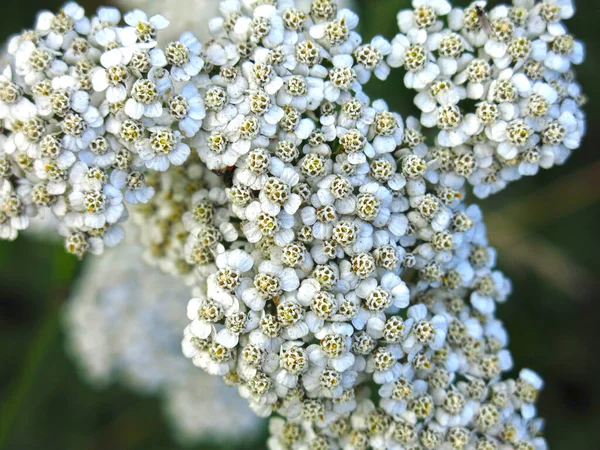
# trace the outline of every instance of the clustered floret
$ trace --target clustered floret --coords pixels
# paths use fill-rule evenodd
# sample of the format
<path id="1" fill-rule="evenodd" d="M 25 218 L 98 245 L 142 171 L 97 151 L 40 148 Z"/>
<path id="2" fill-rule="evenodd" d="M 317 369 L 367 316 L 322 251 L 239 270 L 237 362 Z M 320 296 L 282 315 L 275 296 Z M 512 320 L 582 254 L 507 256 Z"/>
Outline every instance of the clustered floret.
<path id="1" fill-rule="evenodd" d="M 496 268 L 496 251 L 489 246 L 480 209 L 465 202 L 468 185 L 479 198 L 496 192 L 515 179 L 564 162 L 585 133 L 584 99 L 571 66 L 583 62 L 584 50 L 561 22 L 575 13 L 571 0 L 518 0 L 486 10 L 485 2 L 478 1 L 461 10 L 445 0 L 413 0 L 413 9 L 398 13 L 399 34 L 390 42 L 380 36 L 365 44 L 357 31 L 358 17 L 332 0 L 313 0 L 309 12 L 297 9 L 293 0 L 224 0 L 220 6 L 221 16 L 209 22 L 211 37 L 204 46 L 189 34 L 161 49 L 156 46 L 156 31 L 167 23 L 137 11 L 124 16 L 129 27 L 118 28 L 111 9 L 111 19 L 84 19 L 78 8 L 70 6 L 13 41 L 14 71 L 6 71 L 1 100 L 6 106 L 4 208 L 10 233 L 24 224 L 33 205 L 21 192 L 39 190 L 30 179 L 30 171 L 43 166 L 45 192 L 62 207 L 69 251 L 82 254 L 91 240 L 124 218 L 123 189 L 128 203 L 147 203 L 133 210 L 148 260 L 194 287 L 182 348 L 195 365 L 237 387 L 257 415 L 281 415 L 271 421 L 270 449 L 546 449 L 534 403 L 543 381 L 531 371 L 523 370 L 515 381 L 502 378 L 512 367 L 507 334 L 494 311 L 510 295 L 510 282 Z M 383 80 L 398 66 L 406 70 L 404 81 L 422 115 L 404 119 L 380 99 L 372 101 L 362 88 L 374 76 Z M 83 58 L 73 47 L 88 42 Z M 66 20 L 68 31 L 55 31 Z M 87 72 L 76 71 L 84 60 Z"/>
<path id="2" fill-rule="evenodd" d="M 585 116 L 581 109 L 587 100 L 575 78 L 573 66 L 581 64 L 584 58 L 584 46 L 570 34 L 562 21 L 571 18 L 575 11 L 572 0 L 515 0 L 509 5 L 501 4 L 487 10 L 485 1 L 475 1 L 466 8 L 454 8 L 447 0 L 413 0 L 413 9 L 398 13 L 399 34 L 392 40 L 392 50 L 387 61 L 391 67 L 403 67 L 406 72 L 404 80 L 406 86 L 417 91 L 414 102 L 421 112 L 420 124 L 435 131 L 434 144 L 425 156 L 429 174 L 445 186 L 458 189 L 465 181 L 471 185 L 476 196 L 485 197 L 502 189 L 509 183 L 523 176 L 535 175 L 540 170 L 564 163 L 572 151 L 579 147 L 586 128 Z"/>
<path id="3" fill-rule="evenodd" d="M 115 8 L 100 8 L 94 17 L 85 17 L 83 8 L 74 3 L 67 3 L 59 13 L 44 12 L 39 14 L 35 29 L 26 31 L 8 42 L 9 63 L 0 74 L 0 116 L 1 122 L 0 149 L 0 207 L 0 237 L 11 240 L 28 227 L 30 219 L 50 212 L 59 219 L 59 231 L 64 236 L 67 250 L 80 257 L 87 253 L 101 253 L 105 245 L 114 247 L 124 236 L 122 224 L 128 217 L 126 206 L 149 202 L 155 191 L 145 183 L 146 171 L 164 171 L 171 165 L 183 165 L 191 152 L 186 140 L 197 132 L 205 115 L 203 99 L 191 77 L 197 77 L 203 68 L 202 45 L 191 33 L 184 33 L 179 40 L 162 49 L 157 47 L 157 33 L 168 25 L 168 21 L 159 15 L 148 18 L 140 9 L 124 15 L 125 25 L 120 27 L 121 15 Z"/>

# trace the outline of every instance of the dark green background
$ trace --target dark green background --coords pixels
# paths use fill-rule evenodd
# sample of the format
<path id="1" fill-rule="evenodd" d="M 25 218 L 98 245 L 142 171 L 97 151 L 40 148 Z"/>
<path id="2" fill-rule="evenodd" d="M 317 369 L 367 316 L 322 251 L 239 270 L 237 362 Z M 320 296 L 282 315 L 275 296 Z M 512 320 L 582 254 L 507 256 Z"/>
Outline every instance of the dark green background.
<path id="1" fill-rule="evenodd" d="M 587 44 L 588 58 L 578 75 L 590 100 L 588 107 L 589 131 L 582 148 L 575 152 L 566 165 L 519 182 L 484 203 L 490 235 L 500 254 L 499 266 L 514 281 L 514 293 L 508 304 L 500 308 L 499 315 L 509 328 L 516 367 L 531 367 L 544 376 L 546 384 L 539 406 L 541 415 L 547 418 L 547 436 L 551 449 L 597 450 L 600 446 L 600 351 L 599 246 L 600 188 L 600 126 L 598 106 L 600 99 L 600 40 L 596 0 L 579 0 L 577 16 L 568 22 L 569 29 Z M 59 246 L 28 238 L 21 238 L 16 242 L 0 244 L 0 450 L 162 450 L 179 448 L 170 436 L 168 426 L 161 416 L 158 400 L 138 397 L 119 388 L 96 392 L 80 380 L 74 366 L 63 350 L 63 337 L 59 321 L 60 309 L 79 270 L 78 262 L 65 254 Z M 361 0 L 362 33 L 368 38 L 378 33 L 391 37 L 396 33 L 395 12 L 409 3 L 405 0 Z M 63 2 L 55 0 L 3 1 L 0 6 L 0 39 L 32 24 L 35 11 L 41 8 L 55 9 Z M 377 84 L 368 90 L 374 96 L 384 97 L 392 107 L 406 115 L 414 109 L 400 77 L 395 76 L 385 84 Z M 247 443 L 241 449 L 264 448 L 265 437 L 255 445 Z M 195 448 L 206 450 L 216 448 L 207 444 Z M 84 1 L 85 6 L 98 5 L 98 1 Z"/>

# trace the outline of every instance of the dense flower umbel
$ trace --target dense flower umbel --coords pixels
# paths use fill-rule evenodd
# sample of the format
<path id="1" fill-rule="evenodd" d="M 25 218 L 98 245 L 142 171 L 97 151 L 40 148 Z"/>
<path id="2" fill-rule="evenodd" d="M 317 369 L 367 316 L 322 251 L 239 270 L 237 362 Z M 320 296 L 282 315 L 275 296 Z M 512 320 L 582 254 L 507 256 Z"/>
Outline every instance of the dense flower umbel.
<path id="1" fill-rule="evenodd" d="M 485 197 L 504 188 L 509 182 L 565 162 L 571 152 L 579 147 L 586 128 L 585 116 L 581 108 L 586 100 L 575 78 L 574 66 L 583 63 L 585 47 L 570 34 L 561 20 L 570 18 L 575 12 L 572 0 L 514 0 L 512 5 L 499 5 L 487 10 L 485 1 L 476 1 L 466 8 L 452 8 L 447 1 L 413 1 L 413 9 L 399 12 L 398 21 L 401 32 L 394 38 L 388 64 L 393 67 L 402 67 L 406 70 L 405 85 L 417 91 L 415 103 L 422 112 L 420 120 L 424 127 L 441 129 L 436 132 L 435 145 L 425 157 L 431 169 L 431 176 L 439 177 L 441 184 L 455 189 L 466 181 L 474 186 L 476 196 Z M 469 165 L 462 164 L 461 160 L 468 157 Z"/>
<path id="2" fill-rule="evenodd" d="M 127 14 L 122 27 L 117 9 L 101 8 L 95 17 L 85 18 L 83 9 L 70 2 L 57 14 L 40 13 L 35 29 L 13 38 L 8 47 L 11 62 L 0 77 L 0 116 L 3 120 L 3 179 L 9 182 L 2 190 L 2 204 L 18 196 L 25 212 L 20 220 L 3 220 L 2 237 L 12 239 L 27 225 L 28 217 L 50 210 L 61 220 L 60 232 L 66 236 L 68 250 L 78 254 L 102 251 L 103 244 L 114 245 L 122 238 L 121 222 L 127 217 L 125 207 L 97 216 L 107 205 L 104 184 L 110 184 L 112 170 L 121 170 L 119 189 L 125 194 L 125 203 L 146 202 L 152 193 L 142 183 L 145 169 L 164 171 L 171 165 L 183 165 L 193 148 L 210 170 L 230 170 L 242 157 L 249 162 L 257 150 L 268 149 L 286 164 L 294 160 L 295 151 L 304 154 L 304 144 L 310 137 L 330 143 L 339 139 L 351 165 L 363 161 L 364 155 L 393 153 L 403 134 L 403 122 L 369 106 L 361 86 L 374 75 L 385 80 L 393 66 L 406 69 L 405 85 L 417 91 L 415 102 L 422 112 L 420 123 L 436 131 L 432 148 L 419 145 L 423 139 L 418 125 L 412 127 L 408 137 L 424 164 L 427 180 L 456 191 L 467 181 L 481 198 L 499 190 L 511 181 L 563 162 L 578 145 L 585 130 L 584 99 L 571 67 L 583 61 L 584 47 L 569 34 L 561 21 L 575 13 L 571 2 L 519 2 L 486 11 L 484 2 L 477 2 L 464 9 L 454 8 L 446 1 L 418 1 L 397 16 L 401 32 L 390 42 L 379 36 L 365 44 L 355 30 L 358 16 L 330 1 L 314 2 L 308 13 L 295 8 L 293 1 L 258 2 L 231 0 L 220 5 L 222 17 L 210 21 L 211 41 L 204 47 L 190 32 L 159 48 L 155 38 L 169 23 L 160 16 L 147 17 L 140 9 Z M 101 180 L 83 209 L 74 208 L 68 198 L 77 189 L 71 181 L 71 169 L 79 158 L 93 170 L 102 169 Z M 326 153 L 306 156 L 305 170 L 321 170 Z M 261 183 L 268 174 L 247 172 L 239 177 Z M 336 108 L 344 110 L 336 123 L 331 114 Z M 132 187 L 123 183 L 131 171 Z"/>
<path id="3" fill-rule="evenodd" d="M 391 413 L 382 407 L 383 401 L 378 406 L 369 399 L 368 389 L 361 391 L 354 401 L 355 408 L 352 412 L 330 421 L 319 419 L 322 408 L 318 403 L 306 403 L 300 413 L 304 417 L 297 421 L 286 421 L 280 418 L 272 418 L 270 422 L 271 436 L 268 443 L 270 449 L 375 449 L 379 450 L 430 449 L 546 449 L 547 445 L 540 435 L 543 423 L 540 419 L 532 418 L 530 410 L 541 386 L 540 378 L 531 371 L 522 370 L 517 379 L 501 380 L 497 379 L 485 380 L 470 377 L 462 381 L 456 381 L 452 373 L 440 367 L 431 370 L 426 378 L 413 377 L 414 370 L 409 367 L 410 377 L 402 378 L 390 390 L 391 396 L 401 399 L 402 409 L 396 413 Z"/>
<path id="4" fill-rule="evenodd" d="M 306 12 L 296 7 L 293 0 L 224 0 L 220 6 L 221 16 L 210 21 L 211 38 L 203 47 L 190 33 L 160 49 L 154 41 L 165 20 L 136 11 L 125 17 L 130 27 L 117 28 L 118 16 L 108 9 L 88 23 L 76 7 L 64 7 L 71 25 L 61 34 L 46 25 L 11 41 L 15 67 L 4 74 L 1 99 L 6 132 L 2 139 L 3 210 L 2 237 L 13 238 L 41 200 L 65 221 L 69 249 L 80 255 L 124 216 L 123 193 L 128 203 L 146 203 L 134 212 L 148 260 L 194 287 L 182 349 L 195 365 L 235 386 L 259 416 L 276 414 L 269 443 L 271 449 L 546 449 L 533 405 L 542 381 L 528 370 L 516 381 L 501 381 L 512 365 L 505 328 L 495 317 L 496 305 L 508 299 L 511 284 L 495 267 L 495 250 L 489 246 L 480 209 L 464 202 L 468 184 L 480 198 L 497 191 L 513 180 L 564 161 L 586 131 L 582 96 L 570 66 L 583 60 L 583 49 L 559 21 L 574 14 L 570 0 L 522 0 L 486 11 L 484 1 L 456 10 L 445 0 L 413 0 L 413 9 L 398 13 L 400 32 L 390 43 L 380 36 L 364 43 L 357 31 L 358 17 L 332 0 L 314 0 Z M 383 79 L 400 66 L 422 117 L 402 119 L 382 99 L 371 101 L 361 87 L 374 76 Z M 83 57 L 73 49 L 74 36 L 90 44 Z M 367 400 L 372 387 L 379 401 Z"/>
<path id="5" fill-rule="evenodd" d="M 267 13 L 272 20 L 275 7 L 262 5 L 254 9 L 230 1 L 223 9 L 224 18 L 213 21 L 214 45 L 237 45 L 238 54 L 231 62 L 241 68 L 233 75 L 220 69 L 211 92 L 211 120 L 199 146 L 201 159 L 223 174 L 237 241 L 210 247 L 212 273 L 199 262 L 197 295 L 189 304 L 183 351 L 196 365 L 236 385 L 258 415 L 280 414 L 285 421 L 274 423 L 270 448 L 545 448 L 533 403 L 542 382 L 528 370 L 516 381 L 502 381 L 502 374 L 512 368 L 506 332 L 495 316 L 495 305 L 506 300 L 511 284 L 495 267 L 495 251 L 488 246 L 479 208 L 465 205 L 463 180 L 473 184 L 477 194 L 487 194 L 472 175 L 479 162 L 471 144 L 477 135 L 481 146 L 493 146 L 486 134 L 472 132 L 476 116 L 464 117 L 459 106 L 463 94 L 451 83 L 435 85 L 441 92 L 428 91 L 431 99 L 443 98 L 436 121 L 441 133 L 436 140 L 461 138 L 460 145 L 426 147 L 418 119 L 404 121 L 380 100 L 371 103 L 360 87 L 356 67 L 371 54 L 380 63 L 395 53 L 379 41 L 363 46 L 351 37 L 355 24 L 343 10 L 322 19 L 313 11 L 302 20 L 310 41 L 298 26 L 284 26 L 296 49 L 272 46 L 263 37 L 237 33 Z M 556 98 L 547 97 L 549 83 L 531 84 L 540 108 L 556 109 Z M 449 12 L 445 2 L 421 2 L 413 18 L 434 12 L 437 18 Z M 507 130 L 528 135 L 529 119 L 508 123 Z M 380 398 L 378 410 L 365 397 L 367 388 L 374 383 Z M 478 106 L 483 112 L 501 109 L 493 99 Z M 299 12 L 283 8 L 284 24 Z M 313 89 L 322 71 L 323 96 Z M 336 80 L 345 73 L 350 77 L 342 90 Z M 243 131 L 250 136 L 243 145 L 237 144 Z M 520 390 L 524 386 L 532 395 L 525 401 Z M 578 109 L 578 124 L 583 128 L 583 117 Z M 314 9 L 328 2 L 313 2 Z M 240 94 L 239 85 L 251 89 Z M 262 113 L 267 110 L 273 124 Z"/>
<path id="6" fill-rule="evenodd" d="M 95 16 L 87 19 L 82 8 L 69 2 L 58 14 L 44 12 L 39 15 L 35 28 L 13 38 L 8 45 L 9 63 L 0 76 L 0 118 L 2 122 L 0 153 L 2 160 L 2 190 L 0 202 L 8 213 L 2 223 L 0 234 L 3 238 L 14 239 L 18 231 L 26 228 L 30 217 L 51 211 L 59 220 L 59 231 L 65 236 L 67 250 L 79 256 L 87 252 L 100 253 L 105 245 L 113 246 L 123 238 L 122 222 L 127 218 L 126 204 L 146 203 L 153 196 L 153 189 L 145 185 L 145 170 L 165 171 L 170 165 L 183 165 L 191 151 L 183 140 L 196 134 L 205 115 L 203 100 L 195 86 L 187 81 L 199 73 L 205 63 L 200 56 L 201 44 L 189 33 L 160 50 L 156 43 L 157 32 L 169 24 L 162 16 L 148 17 L 138 9 L 124 16 L 125 26 L 120 26 L 121 15 L 115 8 L 100 8 Z"/>

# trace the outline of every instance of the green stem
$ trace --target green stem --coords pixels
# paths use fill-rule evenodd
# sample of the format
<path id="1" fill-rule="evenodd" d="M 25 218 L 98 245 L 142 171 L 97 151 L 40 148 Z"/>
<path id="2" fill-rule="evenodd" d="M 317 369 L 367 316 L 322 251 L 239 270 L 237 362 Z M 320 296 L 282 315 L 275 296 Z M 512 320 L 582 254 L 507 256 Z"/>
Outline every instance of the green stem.
<path id="1" fill-rule="evenodd" d="M 14 427 L 14 423 L 22 406 L 25 402 L 28 394 L 34 384 L 39 369 L 42 365 L 47 350 L 50 344 L 58 335 L 59 324 L 58 315 L 58 308 L 54 308 L 54 310 L 47 313 L 46 317 L 29 347 L 24 359 L 23 365 L 20 373 L 14 380 L 8 390 L 8 397 L 3 403 L 0 409 L 0 448 L 9 448 L 9 440 L 10 432 Z"/>
<path id="2" fill-rule="evenodd" d="M 54 269 L 50 289 L 50 295 L 44 300 L 51 303 L 46 306 L 43 319 L 24 357 L 21 370 L 7 390 L 7 397 L 0 406 L 0 449 L 10 448 L 9 438 L 22 407 L 26 402 L 40 372 L 49 347 L 59 335 L 60 323 L 60 305 L 67 299 L 68 287 L 78 264 L 74 258 L 67 255 L 62 246 L 57 249 L 58 253 L 54 259 Z"/>

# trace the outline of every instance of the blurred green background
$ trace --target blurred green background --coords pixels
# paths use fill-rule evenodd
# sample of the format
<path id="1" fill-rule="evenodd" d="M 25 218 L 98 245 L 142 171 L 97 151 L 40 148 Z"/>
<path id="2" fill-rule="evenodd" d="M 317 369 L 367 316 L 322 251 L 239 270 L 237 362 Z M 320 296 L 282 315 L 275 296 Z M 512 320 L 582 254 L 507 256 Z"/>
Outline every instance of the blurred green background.
<path id="1" fill-rule="evenodd" d="M 600 111 L 596 108 L 600 101 L 600 37 L 597 20 L 597 0 L 578 0 L 578 14 L 568 24 L 570 30 L 586 43 L 589 57 L 577 75 L 591 101 L 587 107 L 589 131 L 583 145 L 564 166 L 518 182 L 505 191 L 483 203 L 492 243 L 499 249 L 500 267 L 514 282 L 514 293 L 509 303 L 498 310 L 510 333 L 516 367 L 530 367 L 544 375 L 546 386 L 539 403 L 540 414 L 547 419 L 546 435 L 552 449 L 597 450 L 600 446 L 600 301 L 598 294 L 600 267 L 600 200 Z M 162 450 L 179 448 L 171 436 L 156 399 L 138 397 L 118 387 L 98 392 L 84 383 L 64 350 L 64 337 L 60 325 L 60 310 L 79 271 L 80 263 L 65 254 L 60 245 L 28 237 L 10 243 L 0 242 L 0 450 Z M 358 7 L 362 15 L 362 32 L 366 39 L 380 33 L 390 38 L 396 33 L 395 12 L 409 3 L 405 0 L 361 0 Z M 2 1 L 0 7 L 0 39 L 31 25 L 36 11 L 42 8 L 55 9 L 63 2 L 59 0 Z M 384 97 L 392 108 L 406 115 L 414 110 L 400 78 L 396 75 L 384 85 L 378 84 L 368 90 L 372 95 Z M 102 2 L 83 1 L 84 6 L 91 8 Z M 215 447 L 204 443 L 194 448 L 208 450 Z M 265 436 L 255 448 L 264 448 Z M 252 449 L 249 442 L 241 448 Z"/>

